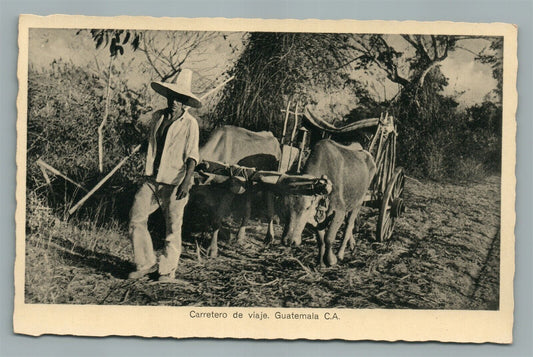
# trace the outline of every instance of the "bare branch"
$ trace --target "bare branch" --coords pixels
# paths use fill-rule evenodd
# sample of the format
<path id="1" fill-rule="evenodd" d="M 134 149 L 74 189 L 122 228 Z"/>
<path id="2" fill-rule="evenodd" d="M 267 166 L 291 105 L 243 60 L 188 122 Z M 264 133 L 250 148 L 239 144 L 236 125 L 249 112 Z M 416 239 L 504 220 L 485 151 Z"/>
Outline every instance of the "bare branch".
<path id="1" fill-rule="evenodd" d="M 470 53 L 474 55 L 475 56 L 479 55 L 479 53 L 477 53 L 462 46 L 455 46 L 456 49 L 465 51 Z"/>
<path id="2" fill-rule="evenodd" d="M 147 46 L 146 38 L 144 35 L 143 39 L 144 47 L 142 48 L 139 47 L 139 48 L 145 55 L 149 63 L 152 68 L 161 79 L 163 76 L 159 71 L 157 67 L 154 63 L 150 55 L 150 51 Z"/>
<path id="3" fill-rule="evenodd" d="M 187 32 L 179 33 L 179 35 L 172 33 L 147 32 L 143 40 L 143 45 L 140 49 L 145 55 L 149 65 L 158 77 L 163 81 L 167 81 L 181 71 L 182 66 L 191 59 L 200 60 L 206 54 L 206 50 L 202 45 L 216 37 L 217 33 Z"/>
<path id="4" fill-rule="evenodd" d="M 401 35 L 404 39 L 414 47 L 417 48 L 418 44 L 416 42 L 411 36 L 412 35 Z"/>
<path id="5" fill-rule="evenodd" d="M 438 48 L 437 41 L 435 35 L 431 35 L 431 39 L 434 53 L 434 59 L 438 58 L 439 57 L 438 52 Z"/>
<path id="6" fill-rule="evenodd" d="M 419 36 L 417 39 L 417 41 L 419 45 L 420 53 L 426 60 L 431 61 L 432 61 L 430 54 L 425 44 L 423 36 Z"/>

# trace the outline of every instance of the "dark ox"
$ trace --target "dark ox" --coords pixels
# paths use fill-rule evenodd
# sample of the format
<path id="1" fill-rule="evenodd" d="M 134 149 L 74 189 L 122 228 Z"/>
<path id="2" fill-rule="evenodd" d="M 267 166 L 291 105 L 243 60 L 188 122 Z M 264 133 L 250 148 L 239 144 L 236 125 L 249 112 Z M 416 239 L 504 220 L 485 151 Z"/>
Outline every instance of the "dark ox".
<path id="1" fill-rule="evenodd" d="M 279 143 L 271 132 L 254 132 L 243 128 L 232 126 L 223 126 L 214 131 L 205 145 L 200 150 L 200 160 L 217 161 L 232 165 L 235 164 L 261 170 L 275 171 L 278 167 L 278 163 L 281 155 Z M 222 218 L 230 212 L 232 202 L 235 196 L 224 184 L 221 188 L 211 187 L 201 187 L 202 194 L 210 206 L 215 206 L 213 222 L 213 233 L 208 253 L 212 257 L 216 257 L 218 250 L 218 237 L 221 226 Z M 237 236 L 237 242 L 242 243 L 246 234 L 246 228 L 251 212 L 251 197 L 255 192 L 252 188 L 246 191 L 244 212 Z M 265 241 L 270 242 L 274 240 L 273 221 L 274 211 L 272 198 L 270 194 L 266 193 L 266 202 L 268 213 L 269 223 Z"/>
<path id="2" fill-rule="evenodd" d="M 308 223 L 315 227 L 319 248 L 318 262 L 321 266 L 325 265 L 336 265 L 337 259 L 333 252 L 332 247 L 338 231 L 349 212 L 344 238 L 338 253 L 339 259 L 343 260 L 347 242 L 353 248 L 355 244 L 353 237 L 353 231 L 354 223 L 375 172 L 376 168 L 372 156 L 357 143 L 347 146 L 341 145 L 329 139 L 325 139 L 318 142 L 312 150 L 311 154 L 305 165 L 302 173 L 318 177 L 325 175 L 330 179 L 333 185 L 333 190 L 328 197 L 329 203 L 326 214 L 327 219 L 321 225 L 317 221 L 317 210 L 323 197 L 317 196 L 300 196 L 292 195 L 287 198 L 289 213 L 289 220 L 284 228 L 283 243 L 297 246 L 301 244 L 301 235 L 304 228 Z"/>

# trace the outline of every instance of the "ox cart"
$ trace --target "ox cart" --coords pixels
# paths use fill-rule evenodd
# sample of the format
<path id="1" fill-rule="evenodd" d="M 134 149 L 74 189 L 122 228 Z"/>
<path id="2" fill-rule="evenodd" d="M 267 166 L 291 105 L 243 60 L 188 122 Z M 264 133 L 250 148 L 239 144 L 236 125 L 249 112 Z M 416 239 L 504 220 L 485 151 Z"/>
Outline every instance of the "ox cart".
<path id="1" fill-rule="evenodd" d="M 376 172 L 364 200 L 364 206 L 380 209 L 376 227 L 376 240 L 385 241 L 391 237 L 396 220 L 404 212 L 405 208 L 402 196 L 404 187 L 404 170 L 400 167 L 396 167 L 396 141 L 397 133 L 393 117 L 385 113 L 378 118 L 364 119 L 339 128 L 320 119 L 307 108 L 302 112 L 298 112 L 298 104 L 292 111 L 289 104 L 286 110 L 282 136 L 280 140 L 281 150 L 281 157 L 277 171 L 263 171 L 248 167 L 213 161 L 202 161 L 196 168 L 196 184 L 225 183 L 232 192 L 237 194 L 242 193 L 248 188 L 257 184 L 277 193 L 303 195 L 320 195 L 327 196 L 333 189 L 331 181 L 326 177 L 315 177 L 300 174 L 300 170 L 312 146 L 314 141 L 324 138 L 346 142 L 354 142 L 358 133 L 367 132 L 368 142 L 365 148 L 372 156 L 376 164 Z M 291 115 L 294 119 L 292 125 L 287 124 Z M 291 125 L 292 130 L 288 130 Z"/>

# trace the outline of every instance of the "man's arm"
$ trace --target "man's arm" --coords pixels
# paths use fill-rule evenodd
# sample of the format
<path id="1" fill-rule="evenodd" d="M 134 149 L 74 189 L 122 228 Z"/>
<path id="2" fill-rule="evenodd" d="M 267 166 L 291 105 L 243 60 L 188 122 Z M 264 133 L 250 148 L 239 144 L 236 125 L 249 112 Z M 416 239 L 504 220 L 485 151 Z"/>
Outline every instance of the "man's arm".
<path id="1" fill-rule="evenodd" d="M 192 176 L 193 176 L 195 168 L 197 164 L 195 159 L 191 158 L 188 158 L 185 164 L 186 166 L 186 173 L 184 178 L 182 182 L 179 186 L 176 193 L 176 196 L 178 200 L 185 198 L 188 194 L 193 182 Z"/>

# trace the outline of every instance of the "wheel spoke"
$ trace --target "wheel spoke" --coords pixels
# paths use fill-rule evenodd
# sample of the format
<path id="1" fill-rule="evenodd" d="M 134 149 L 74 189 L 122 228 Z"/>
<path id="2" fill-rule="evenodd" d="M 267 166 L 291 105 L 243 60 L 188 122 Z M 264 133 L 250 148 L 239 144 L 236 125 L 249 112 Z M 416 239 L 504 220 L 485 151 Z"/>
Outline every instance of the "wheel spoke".
<path id="1" fill-rule="evenodd" d="M 393 192 L 392 196 L 395 198 L 399 197 L 402 195 L 404 188 L 404 178 L 403 174 L 399 174 L 395 183 L 394 182 Z"/>
<path id="2" fill-rule="evenodd" d="M 382 161 L 389 161 L 387 162 L 381 162 L 381 178 L 390 178 L 385 182 L 380 182 L 381 185 L 375 187 L 378 189 L 382 189 L 382 196 L 381 207 L 376 228 L 377 238 L 382 241 L 387 240 L 392 236 L 397 218 L 392 216 L 393 210 L 394 207 L 394 214 L 398 215 L 402 212 L 396 212 L 401 209 L 402 201 L 397 201 L 403 193 L 404 189 L 405 178 L 404 173 L 402 168 L 394 168 L 394 159 L 389 155 L 394 154 L 394 142 L 388 142 L 393 146 L 385 145 L 384 144 Z"/>
<path id="3" fill-rule="evenodd" d="M 400 197 L 402 195 L 403 191 L 403 187 L 398 185 L 395 185 L 392 196 L 395 198 Z"/>
<path id="4" fill-rule="evenodd" d="M 391 219 L 389 225 L 389 233 L 390 231 L 389 235 L 388 233 L 389 237 L 392 235 L 394 228 L 395 222 L 395 218 L 391 217 Z"/>
<path id="5" fill-rule="evenodd" d="M 383 242 L 386 238 L 386 220 L 384 220 L 381 222 L 380 229 L 380 233 L 381 237 L 380 237 Z"/>
<path id="6" fill-rule="evenodd" d="M 390 236 L 392 232 L 393 217 L 388 216 L 386 220 L 383 222 L 382 233 L 384 239 L 388 239 Z"/>

